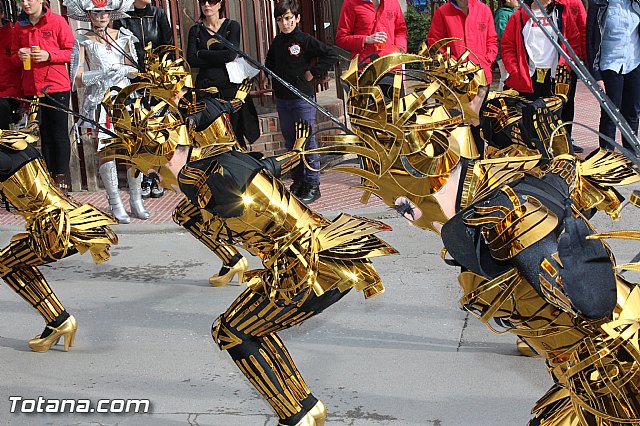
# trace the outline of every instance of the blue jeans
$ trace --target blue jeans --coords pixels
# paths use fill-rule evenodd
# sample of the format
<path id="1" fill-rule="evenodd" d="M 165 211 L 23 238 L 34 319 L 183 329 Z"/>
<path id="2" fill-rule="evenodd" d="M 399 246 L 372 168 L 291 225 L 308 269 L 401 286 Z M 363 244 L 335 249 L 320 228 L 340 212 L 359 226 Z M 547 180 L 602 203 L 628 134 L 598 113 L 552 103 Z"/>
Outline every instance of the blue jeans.
<path id="1" fill-rule="evenodd" d="M 313 130 L 315 127 L 316 109 L 305 101 L 301 99 L 281 99 L 277 98 L 276 102 L 281 131 L 285 139 L 285 145 L 288 150 L 292 150 L 295 140 L 295 123 L 300 120 L 307 121 Z M 320 181 L 320 175 L 318 171 L 311 170 L 302 163 L 291 171 L 291 176 L 295 183 L 301 181 L 306 183 L 319 185 Z M 305 156 L 307 163 L 313 168 L 317 170 L 320 166 L 319 155 L 314 154 Z M 313 135 L 308 140 L 305 146 L 306 150 L 317 148 L 317 143 Z"/>
<path id="2" fill-rule="evenodd" d="M 640 66 L 627 74 L 623 74 L 610 70 L 606 70 L 601 72 L 606 94 L 620 111 L 621 114 L 628 123 L 634 134 L 638 133 L 639 122 L 638 115 L 640 112 Z M 605 111 L 602 110 L 600 120 L 599 131 L 610 138 L 615 139 L 616 131 L 617 127 Z M 614 150 L 610 143 L 600 138 L 600 147 Z M 629 141 L 623 138 L 623 146 L 633 150 Z"/>

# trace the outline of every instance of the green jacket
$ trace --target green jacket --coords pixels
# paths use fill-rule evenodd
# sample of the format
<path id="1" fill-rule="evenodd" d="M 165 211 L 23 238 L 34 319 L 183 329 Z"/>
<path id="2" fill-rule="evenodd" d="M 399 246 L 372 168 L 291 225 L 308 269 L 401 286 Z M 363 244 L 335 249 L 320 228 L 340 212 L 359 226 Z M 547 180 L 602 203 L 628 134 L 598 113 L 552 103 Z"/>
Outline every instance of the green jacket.
<path id="1" fill-rule="evenodd" d="M 503 6 L 496 10 L 494 15 L 495 29 L 498 36 L 498 43 L 499 49 L 498 54 L 496 60 L 501 59 L 501 40 L 508 21 L 511 15 L 518 9 L 507 6 Z"/>

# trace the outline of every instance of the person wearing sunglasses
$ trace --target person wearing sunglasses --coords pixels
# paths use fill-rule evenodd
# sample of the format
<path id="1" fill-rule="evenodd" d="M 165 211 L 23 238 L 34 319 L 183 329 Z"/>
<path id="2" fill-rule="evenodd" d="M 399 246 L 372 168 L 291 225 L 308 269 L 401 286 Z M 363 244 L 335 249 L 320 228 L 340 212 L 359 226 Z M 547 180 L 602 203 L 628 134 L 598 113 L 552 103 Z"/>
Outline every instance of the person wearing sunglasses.
<path id="1" fill-rule="evenodd" d="M 237 53 L 215 41 L 214 36 L 216 34 L 223 37 L 237 47 L 240 47 L 240 39 L 241 27 L 237 21 L 225 17 L 225 5 L 224 0 L 200 0 L 200 22 L 192 27 L 189 32 L 188 43 L 186 51 L 188 64 L 193 68 L 200 68 L 195 84 L 197 89 L 216 87 L 219 92 L 221 98 L 227 101 L 233 99 L 240 84 L 231 82 L 226 64 L 235 61 Z M 251 97 L 247 97 L 244 106 L 237 112 L 230 116 L 231 124 L 240 146 L 246 149 L 247 143 L 251 144 L 257 140 L 260 135 L 258 116 Z"/>

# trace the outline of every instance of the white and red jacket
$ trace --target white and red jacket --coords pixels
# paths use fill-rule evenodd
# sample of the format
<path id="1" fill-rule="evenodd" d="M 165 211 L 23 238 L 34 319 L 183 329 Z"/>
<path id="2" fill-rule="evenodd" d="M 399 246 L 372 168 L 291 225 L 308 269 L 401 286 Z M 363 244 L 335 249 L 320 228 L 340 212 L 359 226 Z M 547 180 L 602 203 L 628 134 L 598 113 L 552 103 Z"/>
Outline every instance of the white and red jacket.
<path id="1" fill-rule="evenodd" d="M 371 0 L 345 0 L 342 6 L 335 39 L 336 45 L 351 52 L 351 59 L 359 54 L 359 61 L 374 53 L 382 56 L 399 51 L 407 52 L 407 31 L 403 13 L 397 0 L 380 0 L 377 12 Z M 387 33 L 387 41 L 379 51 L 374 44 L 365 44 L 364 41 L 367 36 L 380 31 Z"/>
<path id="2" fill-rule="evenodd" d="M 510 18 L 505 29 L 501 42 L 502 59 L 509 76 L 505 83 L 509 87 L 519 92 L 526 93 L 533 93 L 533 88 L 529 65 L 529 57 L 525 45 L 523 31 L 530 17 L 524 10 L 519 9 Z M 580 39 L 580 32 L 575 15 L 564 4 L 556 3 L 558 20 L 557 25 L 563 35 L 579 56 L 581 54 L 583 44 Z M 558 65 L 564 65 L 570 69 L 565 59 L 559 54 Z M 566 47 L 562 45 L 565 51 Z"/>
<path id="3" fill-rule="evenodd" d="M 477 0 L 468 0 L 469 11 L 467 15 L 451 1 L 437 8 L 433 16 L 427 39 L 428 46 L 442 39 L 454 37 L 462 40 L 450 44 L 446 47 L 451 47 L 451 54 L 456 59 L 468 49 L 473 53 L 468 58 L 474 63 L 483 67 L 488 83 L 492 83 L 492 74 L 491 65 L 495 61 L 498 51 L 498 39 L 491 10 L 487 5 Z"/>
<path id="4" fill-rule="evenodd" d="M 38 46 L 44 51 L 48 51 L 51 60 L 37 63 L 32 61 L 30 71 L 22 70 L 22 86 L 24 95 L 29 96 L 41 95 L 44 87 L 49 86 L 46 90 L 50 93 L 57 93 L 69 91 L 71 87 L 67 65 L 70 61 L 74 40 L 73 33 L 65 19 L 45 7 L 45 13 L 35 25 L 31 24 L 27 15 L 22 11 L 14 27 L 11 51 L 11 60 L 16 64 L 22 67 L 22 63 L 18 56 L 18 49 L 26 47 Z"/>

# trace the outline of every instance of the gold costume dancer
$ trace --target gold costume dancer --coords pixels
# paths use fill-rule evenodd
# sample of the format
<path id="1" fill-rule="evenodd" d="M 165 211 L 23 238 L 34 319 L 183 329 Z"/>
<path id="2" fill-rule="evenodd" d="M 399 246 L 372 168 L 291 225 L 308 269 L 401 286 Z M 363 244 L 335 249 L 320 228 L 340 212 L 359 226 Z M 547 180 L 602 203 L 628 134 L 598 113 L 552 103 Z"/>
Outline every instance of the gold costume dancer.
<path id="1" fill-rule="evenodd" d="M 309 134 L 308 126 L 299 124 L 297 150 L 275 158 L 263 158 L 234 150 L 229 142 L 197 146 L 191 145 L 227 110 L 240 104 L 241 98 L 228 103 L 205 95 L 197 102 L 194 98 L 197 92 L 174 86 L 172 82 L 150 79 L 145 83 L 135 84 L 125 88 L 109 102 L 115 130 L 120 137 L 106 147 L 125 151 L 124 157 L 141 170 L 153 169 L 159 173 L 166 189 L 175 183 L 197 210 L 189 215 L 198 218 L 201 233 L 214 242 L 224 241 L 231 245 L 239 245 L 262 260 L 263 268 L 247 273 L 248 287 L 213 325 L 212 336 L 220 348 L 227 351 L 240 369 L 276 412 L 280 425 L 321 426 L 325 424 L 326 410 L 322 402 L 312 395 L 277 332 L 299 324 L 338 301 L 352 288 L 363 291 L 366 298 L 382 293 L 384 287 L 369 258 L 396 252 L 373 234 L 390 228 L 379 222 L 342 214 L 332 222 L 312 211 L 290 194 L 277 177 L 299 163 L 300 149 Z M 140 100 L 132 101 L 129 96 L 133 91 L 146 92 L 153 109 L 146 109 Z"/>
<path id="2" fill-rule="evenodd" d="M 199 208 L 184 197 L 178 204 L 174 210 L 172 217 L 175 223 L 181 226 L 213 252 L 221 260 L 222 264 L 220 271 L 209 278 L 210 285 L 217 287 L 227 285 L 237 273 L 239 285 L 243 282 L 243 274 L 248 270 L 248 262 L 233 246 L 224 241 L 215 240 L 207 231 Z M 177 90 L 185 86 L 191 87 L 191 76 L 184 67 L 182 60 L 172 60 L 175 51 L 173 46 L 161 46 L 152 50 L 150 45 L 146 48 L 145 63 L 145 69 L 150 70 L 144 77 L 159 87 L 165 87 Z M 230 121 L 231 108 L 220 112 L 208 126 L 193 132 L 192 144 L 201 147 L 216 144 L 223 144 L 228 145 L 238 150 L 243 150 L 238 143 Z M 189 101 L 186 97 L 180 104 L 180 111 L 185 114 L 197 113 L 199 108 L 194 97 Z M 209 88 L 205 90 L 208 96 L 217 93 L 217 88 Z M 241 97 L 246 95 L 246 87 L 240 87 Z"/>
<path id="3" fill-rule="evenodd" d="M 37 267 L 41 265 L 57 261 L 76 253 L 90 252 L 95 263 L 100 263 L 108 259 L 110 244 L 117 244 L 117 237 L 108 226 L 118 222 L 89 205 L 81 205 L 62 193 L 49 175 L 40 154 L 31 144 L 37 139 L 28 132 L 0 130 L 0 191 L 6 201 L 12 205 L 16 213 L 25 218 L 27 232 L 15 235 L 7 247 L 0 251 L 0 273 L 4 281 L 41 314 L 47 324 L 44 331 L 27 343 L 32 351 L 46 352 L 63 337 L 65 351 L 73 345 L 77 324 L 76 319 L 67 312 Z"/>
<path id="4" fill-rule="evenodd" d="M 449 263 L 463 267 L 459 280 L 464 294 L 460 303 L 494 332 L 512 332 L 544 358 L 555 384 L 536 405 L 530 425 L 585 426 L 606 426 L 640 424 L 640 353 L 638 335 L 640 328 L 640 290 L 617 273 L 620 268 L 640 270 L 638 265 L 615 266 L 610 250 L 600 239 L 612 237 L 640 238 L 640 233 L 628 231 L 596 234 L 583 213 L 602 210 L 615 219 L 620 213 L 622 198 L 613 186 L 640 181 L 639 173 L 624 156 L 601 149 L 582 160 L 574 157 L 556 115 L 564 100 L 563 81 L 559 81 L 557 96 L 532 103 L 517 97 L 517 93 L 490 94 L 483 106 L 486 81 L 481 69 L 466 60 L 466 54 L 457 62 L 449 57 L 444 40 L 418 55 L 395 54 L 377 60 L 359 71 L 355 63 L 342 77 L 351 87 L 348 110 L 356 136 L 326 137 L 333 145 L 316 152 L 348 152 L 360 155 L 362 168 L 340 167 L 336 169 L 362 177 L 363 200 L 373 193 L 420 227 L 440 233 L 445 246 L 443 256 Z M 408 71 L 410 89 L 405 97 L 400 95 L 401 74 L 397 74 L 393 99 L 385 99 L 376 82 L 399 64 L 418 64 L 420 70 Z M 470 124 L 477 125 L 489 146 L 487 158 L 479 159 Z"/>

